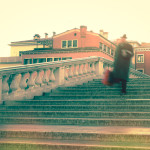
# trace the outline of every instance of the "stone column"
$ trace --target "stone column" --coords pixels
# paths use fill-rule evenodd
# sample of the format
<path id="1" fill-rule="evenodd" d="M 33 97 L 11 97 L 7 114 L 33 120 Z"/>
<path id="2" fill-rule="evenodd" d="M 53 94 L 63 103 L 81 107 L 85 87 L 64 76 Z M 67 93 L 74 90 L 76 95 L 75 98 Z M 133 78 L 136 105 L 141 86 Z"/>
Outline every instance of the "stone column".
<path id="1" fill-rule="evenodd" d="M 61 85 L 64 84 L 64 67 L 58 67 L 57 69 L 56 67 L 55 73 L 56 83 L 57 85 Z"/>
<path id="2" fill-rule="evenodd" d="M 95 65 L 95 67 L 96 75 L 101 76 L 103 75 L 104 70 L 103 66 L 103 62 L 101 61 L 97 61 Z"/>

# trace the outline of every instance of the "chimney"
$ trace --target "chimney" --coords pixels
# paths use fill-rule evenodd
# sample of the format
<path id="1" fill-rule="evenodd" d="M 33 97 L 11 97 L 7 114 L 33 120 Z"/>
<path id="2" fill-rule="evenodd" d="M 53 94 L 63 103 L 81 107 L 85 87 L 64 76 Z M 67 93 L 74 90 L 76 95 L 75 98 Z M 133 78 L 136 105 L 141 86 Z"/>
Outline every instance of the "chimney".
<path id="1" fill-rule="evenodd" d="M 40 35 L 39 34 L 35 34 L 34 36 L 34 40 L 36 40 L 40 39 Z"/>
<path id="2" fill-rule="evenodd" d="M 47 40 L 48 36 L 48 33 L 45 33 L 45 37 Z"/>
<path id="3" fill-rule="evenodd" d="M 100 30 L 100 35 L 102 35 L 103 37 L 104 31 L 102 30 Z"/>
<path id="4" fill-rule="evenodd" d="M 56 32 L 53 32 L 53 36 L 57 35 L 56 34 Z"/>
<path id="5" fill-rule="evenodd" d="M 108 38 L 108 32 L 104 32 L 103 35 L 107 40 Z"/>
<path id="6" fill-rule="evenodd" d="M 87 27 L 88 26 L 80 26 L 80 32 L 81 38 L 85 38 L 86 37 Z"/>

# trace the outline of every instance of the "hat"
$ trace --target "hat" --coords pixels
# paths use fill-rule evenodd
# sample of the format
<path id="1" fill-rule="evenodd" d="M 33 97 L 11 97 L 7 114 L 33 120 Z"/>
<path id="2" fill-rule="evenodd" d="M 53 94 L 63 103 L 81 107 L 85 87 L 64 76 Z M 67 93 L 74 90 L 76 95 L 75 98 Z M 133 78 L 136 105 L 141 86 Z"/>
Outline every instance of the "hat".
<path id="1" fill-rule="evenodd" d="M 127 38 L 125 33 L 121 38 Z"/>

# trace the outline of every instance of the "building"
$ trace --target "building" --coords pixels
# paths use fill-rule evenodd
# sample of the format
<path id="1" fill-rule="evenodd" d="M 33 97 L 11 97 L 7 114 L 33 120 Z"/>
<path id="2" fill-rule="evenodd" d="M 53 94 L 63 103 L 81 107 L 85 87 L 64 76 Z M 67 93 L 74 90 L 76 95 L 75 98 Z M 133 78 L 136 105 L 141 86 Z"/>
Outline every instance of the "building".
<path id="1" fill-rule="evenodd" d="M 136 70 L 137 70 L 146 74 L 150 75 L 150 43 L 141 43 L 141 45 L 137 47 L 135 47 L 136 57 L 135 56 L 136 60 L 135 60 L 136 62 Z"/>
<path id="2" fill-rule="evenodd" d="M 47 48 L 51 48 L 53 47 L 52 45 L 53 41 L 52 43 L 52 38 L 49 38 L 47 33 L 45 33 L 45 38 L 40 38 L 40 36 L 41 35 L 37 34 L 34 35 L 32 40 L 20 41 L 14 42 L 10 42 L 12 43 L 8 45 L 11 46 L 11 56 L 19 56 L 19 51 L 25 51 L 34 50 L 34 48 L 43 48 L 43 47 Z"/>
<path id="3" fill-rule="evenodd" d="M 50 39 L 52 42 L 52 47 L 46 48 L 47 47 L 39 48 L 34 48 L 34 50 L 26 51 L 20 51 L 20 56 L 22 56 L 22 63 L 25 64 L 30 64 L 35 63 L 46 62 L 62 60 L 78 58 L 93 56 L 100 56 L 106 58 L 110 60 L 113 60 L 114 53 L 115 51 L 116 45 L 108 39 L 108 33 L 103 31 L 104 30 L 100 30 L 100 33 L 95 33 L 91 31 L 87 31 L 87 27 L 85 26 L 80 26 L 80 29 L 75 28 L 75 29 L 68 30 L 62 33 L 58 34 L 54 34 L 52 38 Z"/>

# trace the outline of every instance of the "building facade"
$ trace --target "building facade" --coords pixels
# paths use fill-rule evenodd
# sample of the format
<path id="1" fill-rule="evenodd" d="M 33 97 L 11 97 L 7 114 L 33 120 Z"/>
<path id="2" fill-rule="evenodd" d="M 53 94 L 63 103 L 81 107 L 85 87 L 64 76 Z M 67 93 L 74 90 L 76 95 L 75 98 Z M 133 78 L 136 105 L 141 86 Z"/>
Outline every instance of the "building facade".
<path id="1" fill-rule="evenodd" d="M 53 34 L 52 40 L 53 44 L 52 42 L 53 47 L 51 48 L 35 48 L 34 50 L 28 51 L 24 51 L 20 52 L 20 56 L 21 55 L 23 59 L 22 63 L 25 64 L 30 64 L 35 63 L 46 62 L 62 60 L 79 58 L 86 57 L 95 56 L 99 56 L 104 57 L 110 60 L 113 60 L 113 58 L 115 51 L 116 45 L 107 39 L 108 35 L 108 33 L 101 30 L 99 34 L 91 31 L 87 31 L 87 27 L 85 26 L 80 26 L 80 29 L 76 29 L 69 30 L 60 34 L 54 35 Z"/>
<path id="2" fill-rule="evenodd" d="M 45 34 L 45 38 L 40 38 L 40 35 L 39 34 L 35 34 L 32 40 L 20 41 L 14 42 L 10 42 L 12 43 L 8 45 L 11 47 L 11 54 L 12 58 L 14 56 L 19 56 L 19 52 L 22 51 L 27 51 L 34 50 L 36 48 L 41 48 L 45 47 L 48 48 L 52 48 L 53 46 L 52 47 L 53 41 L 52 43 L 52 38 L 48 38 L 48 34 L 46 32 Z"/>
<path id="3" fill-rule="evenodd" d="M 137 70 L 146 74 L 150 75 L 150 43 L 142 43 L 141 46 L 135 48 L 136 56 L 136 61 L 135 59 L 136 63 L 136 70 Z"/>

